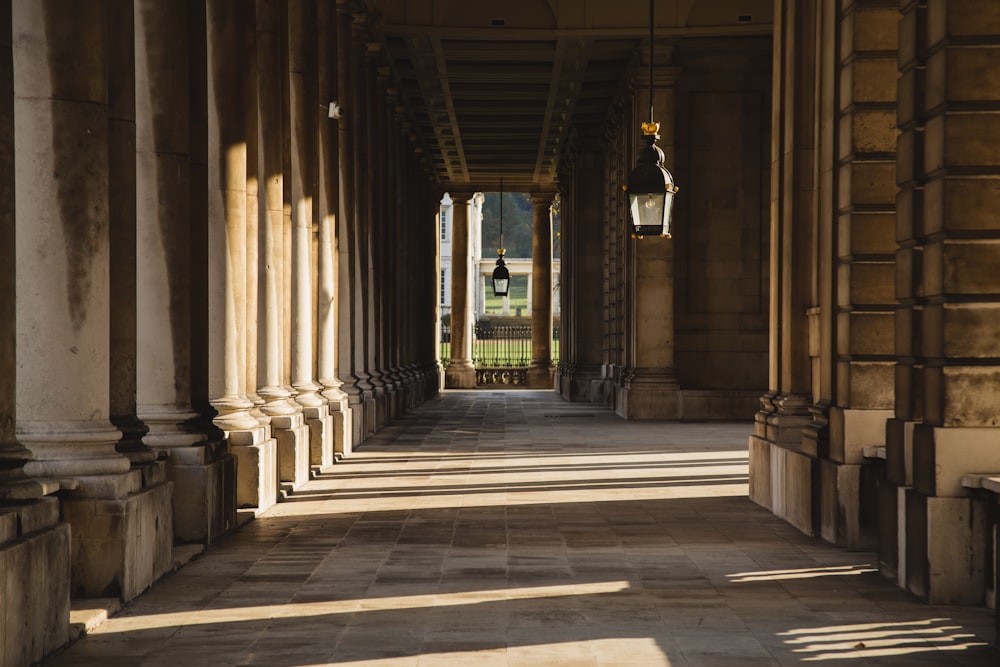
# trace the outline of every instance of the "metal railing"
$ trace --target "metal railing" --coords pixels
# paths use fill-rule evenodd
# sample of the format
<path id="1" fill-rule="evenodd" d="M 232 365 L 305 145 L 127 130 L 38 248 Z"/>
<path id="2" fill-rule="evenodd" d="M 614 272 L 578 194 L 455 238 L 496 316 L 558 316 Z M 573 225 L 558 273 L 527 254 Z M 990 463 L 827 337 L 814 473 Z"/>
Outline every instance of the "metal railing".
<path id="1" fill-rule="evenodd" d="M 532 328 L 530 324 L 522 325 L 494 324 L 487 320 L 476 321 L 473 331 L 472 360 L 477 372 L 477 383 L 482 384 L 523 384 L 525 377 L 524 370 L 529 366 L 532 356 L 532 346 L 531 342 Z M 450 327 L 442 324 L 441 333 L 441 365 L 447 367 L 450 363 Z M 559 358 L 559 326 L 553 328 L 552 349 L 552 363 L 557 365 Z"/>

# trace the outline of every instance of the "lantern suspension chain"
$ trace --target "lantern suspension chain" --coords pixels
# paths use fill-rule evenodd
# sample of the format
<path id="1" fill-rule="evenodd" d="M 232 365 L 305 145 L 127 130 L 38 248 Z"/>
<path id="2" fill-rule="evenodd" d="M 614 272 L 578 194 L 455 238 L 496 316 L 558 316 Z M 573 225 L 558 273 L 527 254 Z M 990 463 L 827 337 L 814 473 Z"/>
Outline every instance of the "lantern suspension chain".
<path id="1" fill-rule="evenodd" d="M 650 125 L 654 123 L 653 83 L 653 51 L 654 29 L 654 6 L 655 0 L 650 0 L 649 5 L 649 45 L 648 66 L 649 72 L 648 80 L 649 102 L 649 119 Z"/>

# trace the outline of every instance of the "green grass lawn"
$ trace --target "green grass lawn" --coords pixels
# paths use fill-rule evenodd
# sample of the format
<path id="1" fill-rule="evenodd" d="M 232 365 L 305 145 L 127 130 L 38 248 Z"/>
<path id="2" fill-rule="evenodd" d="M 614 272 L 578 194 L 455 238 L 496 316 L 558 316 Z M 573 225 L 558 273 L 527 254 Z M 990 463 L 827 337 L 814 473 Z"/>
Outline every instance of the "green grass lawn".
<path id="1" fill-rule="evenodd" d="M 492 341 L 485 341 L 473 340 L 473 359 L 480 358 L 484 354 L 486 347 Z M 450 343 L 440 343 L 440 359 L 447 363 L 450 358 Z M 553 340 L 551 344 L 551 351 L 553 362 L 558 364 L 560 348 L 560 340 Z M 512 361 L 509 356 L 506 358 L 500 358 L 501 365 L 509 365 Z M 491 348 L 491 352 L 496 353 L 497 350 L 505 350 L 503 346 Z M 515 348 L 506 348 L 512 350 Z"/>
<path id="2" fill-rule="evenodd" d="M 528 284 L 528 275 L 513 275 L 511 279 L 509 294 L 510 308 L 510 314 L 514 316 L 517 312 L 517 308 L 521 308 L 522 314 L 527 316 Z M 493 295 L 492 282 L 491 277 L 485 276 L 486 288 L 485 310 L 487 314 L 500 314 L 503 309 L 503 297 L 497 297 Z"/>

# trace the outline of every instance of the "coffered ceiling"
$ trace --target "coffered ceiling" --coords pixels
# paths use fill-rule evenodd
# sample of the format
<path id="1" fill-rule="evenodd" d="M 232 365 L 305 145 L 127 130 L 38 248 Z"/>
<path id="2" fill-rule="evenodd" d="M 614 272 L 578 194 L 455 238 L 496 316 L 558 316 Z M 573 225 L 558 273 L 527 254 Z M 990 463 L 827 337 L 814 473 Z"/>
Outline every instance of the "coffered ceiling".
<path id="1" fill-rule="evenodd" d="M 383 40 L 417 144 L 426 155 L 438 181 L 447 188 L 466 184 L 476 189 L 495 190 L 501 176 L 507 190 L 547 190 L 553 187 L 561 154 L 573 126 L 601 124 L 624 81 L 628 69 L 648 42 L 648 0 L 368 0 L 367 4 Z M 772 0 L 656 0 L 655 36 L 659 40 L 731 35 L 759 35 L 771 32 Z"/>

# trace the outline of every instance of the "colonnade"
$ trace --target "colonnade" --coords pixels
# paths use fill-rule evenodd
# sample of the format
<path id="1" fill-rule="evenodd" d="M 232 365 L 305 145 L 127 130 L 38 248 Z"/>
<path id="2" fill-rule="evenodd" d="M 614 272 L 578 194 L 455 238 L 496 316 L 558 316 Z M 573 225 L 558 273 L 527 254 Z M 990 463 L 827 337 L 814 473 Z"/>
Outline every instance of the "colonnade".
<path id="1" fill-rule="evenodd" d="M 174 542 L 210 543 L 235 525 L 239 509 L 258 514 L 401 414 L 438 391 L 434 322 L 436 288 L 435 196 L 363 12 L 349 0 L 231 0 L 164 2 L 160 0 L 0 1 L 0 44 L 7 67 L 0 69 L 0 226 L 1 306 L 0 369 L 8 380 L 0 386 L 0 543 L 5 544 L 3 570 L 20 590 L 4 590 L 5 605 L 28 604 L 4 617 L 42 619 L 27 633 L 0 625 L 0 635 L 22 637 L 12 664 L 32 662 L 66 640 L 69 595 L 134 597 L 172 567 Z"/>

